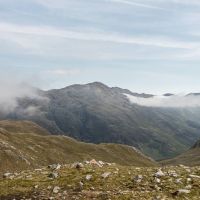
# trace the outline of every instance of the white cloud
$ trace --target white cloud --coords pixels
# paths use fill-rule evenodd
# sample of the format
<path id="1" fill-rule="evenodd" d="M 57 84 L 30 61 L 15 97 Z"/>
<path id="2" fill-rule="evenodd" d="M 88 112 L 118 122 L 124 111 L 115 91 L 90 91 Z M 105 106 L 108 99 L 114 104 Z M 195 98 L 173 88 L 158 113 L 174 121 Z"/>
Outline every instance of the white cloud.
<path id="1" fill-rule="evenodd" d="M 182 108 L 189 107 L 187 108 L 194 107 L 200 107 L 200 96 L 190 95 L 182 95 L 164 96 L 155 96 L 150 98 L 146 98 L 136 97 L 128 94 L 124 94 L 129 100 L 131 102 L 137 104 L 141 106 L 152 107 L 160 107 Z"/>
<path id="2" fill-rule="evenodd" d="M 40 100 L 43 101 L 48 99 L 44 97 L 43 97 L 38 94 L 37 90 L 26 83 L 20 83 L 11 77 L 6 77 L 10 80 L 2 80 L 5 79 L 5 78 L 1 77 L 0 84 L 0 112 L 4 114 L 7 114 L 14 111 L 18 106 L 18 100 L 21 98 L 27 98 Z"/>
<path id="3" fill-rule="evenodd" d="M 152 9 L 166 10 L 163 8 L 159 7 L 146 4 L 136 2 L 128 0 L 108 0 L 108 1 L 116 3 L 124 4 L 134 6 L 145 8 Z"/>
<path id="4" fill-rule="evenodd" d="M 43 73 L 47 73 L 52 75 L 61 76 L 67 76 L 76 75 L 81 73 L 81 71 L 77 69 L 57 69 L 53 70 L 48 70 Z"/>
<path id="5" fill-rule="evenodd" d="M 93 31 L 71 30 L 61 29 L 48 26 L 26 26 L 7 23 L 0 23 L 0 38 L 2 34 L 5 38 L 5 33 L 14 33 L 9 35 L 7 39 L 11 38 L 12 41 L 14 36 L 15 40 L 17 40 L 19 34 L 24 35 L 29 35 L 41 37 L 56 37 L 76 40 L 106 42 L 126 44 L 134 44 L 139 45 L 154 46 L 164 48 L 172 48 L 187 49 L 191 49 L 195 48 L 199 46 L 199 43 L 193 42 L 186 42 L 164 37 L 154 36 L 130 36 L 122 35 L 114 33 L 107 32 Z M 21 43 L 23 43 L 23 39 L 21 39 L 17 42 Z M 26 44 L 21 44 L 21 46 L 22 46 Z"/>

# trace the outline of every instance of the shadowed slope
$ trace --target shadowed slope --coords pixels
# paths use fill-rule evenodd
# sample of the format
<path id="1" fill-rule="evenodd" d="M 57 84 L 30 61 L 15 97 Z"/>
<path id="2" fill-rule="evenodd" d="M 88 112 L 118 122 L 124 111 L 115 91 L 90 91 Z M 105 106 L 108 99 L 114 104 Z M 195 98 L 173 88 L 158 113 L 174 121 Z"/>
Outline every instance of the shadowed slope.
<path id="1" fill-rule="evenodd" d="M 174 158 L 169 160 L 163 161 L 160 163 L 167 165 L 174 165 L 181 164 L 189 166 L 199 166 L 200 164 L 200 140 L 197 142 L 196 142 L 194 146 L 190 149 L 184 153 Z"/>

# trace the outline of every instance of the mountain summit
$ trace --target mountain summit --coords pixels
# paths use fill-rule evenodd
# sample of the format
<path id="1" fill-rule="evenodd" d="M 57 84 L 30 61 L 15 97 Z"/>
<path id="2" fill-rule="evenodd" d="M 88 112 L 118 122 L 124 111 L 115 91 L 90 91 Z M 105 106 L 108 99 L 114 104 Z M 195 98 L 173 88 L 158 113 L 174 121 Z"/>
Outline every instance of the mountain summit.
<path id="1" fill-rule="evenodd" d="M 169 158 L 181 153 L 191 146 L 200 136 L 200 125 L 199 121 L 200 112 L 198 109 L 160 108 L 146 107 L 131 103 L 127 96 L 128 95 L 145 98 L 153 97 L 154 95 L 133 93 L 131 91 L 119 88 L 112 88 L 98 82 L 81 85 L 74 85 L 66 87 L 62 89 L 58 89 L 46 91 L 40 91 L 41 95 L 49 100 L 44 102 L 37 100 L 27 99 L 20 99 L 18 108 L 12 113 L 5 117 L 9 119 L 21 119 L 34 121 L 46 129 L 53 134 L 59 134 L 69 136 L 85 142 L 102 143 L 115 143 L 126 144 L 137 148 L 147 155 L 157 159 Z M 32 108 L 37 108 L 35 112 L 26 112 L 34 109 Z"/>

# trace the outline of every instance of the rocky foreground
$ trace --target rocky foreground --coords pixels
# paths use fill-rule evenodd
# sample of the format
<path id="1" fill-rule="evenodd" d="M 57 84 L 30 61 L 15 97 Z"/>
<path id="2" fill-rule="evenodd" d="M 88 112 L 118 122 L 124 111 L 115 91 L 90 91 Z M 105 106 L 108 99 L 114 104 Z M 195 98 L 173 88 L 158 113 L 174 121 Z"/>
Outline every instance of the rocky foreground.
<path id="1" fill-rule="evenodd" d="M 61 199 L 72 200 L 94 199 L 103 200 L 123 200 L 127 199 L 148 200 L 162 200 L 175 199 L 198 200 L 200 199 L 200 167 L 188 167 L 181 165 L 174 167 L 164 167 L 160 168 L 156 167 L 148 167 L 144 168 L 136 167 L 130 167 L 120 166 L 113 163 L 105 163 L 101 161 L 92 160 L 81 163 L 77 163 L 65 165 L 54 164 L 40 169 L 36 169 L 32 171 L 23 171 L 19 173 L 5 173 L 0 180 L 0 200 L 16 200 L 20 199 L 32 200 L 36 199 L 41 200 L 63 200 Z"/>

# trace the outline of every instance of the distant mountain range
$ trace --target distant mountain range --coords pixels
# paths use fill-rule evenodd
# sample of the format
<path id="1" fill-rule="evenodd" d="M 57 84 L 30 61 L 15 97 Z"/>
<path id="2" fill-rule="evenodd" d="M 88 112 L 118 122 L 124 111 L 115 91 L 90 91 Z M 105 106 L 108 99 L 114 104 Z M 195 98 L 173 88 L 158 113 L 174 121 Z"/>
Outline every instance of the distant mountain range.
<path id="1" fill-rule="evenodd" d="M 149 98 L 155 96 L 150 94 L 140 94 L 116 87 L 112 88 L 98 82 L 82 85 L 73 85 L 65 88 L 46 91 L 37 90 L 40 95 L 48 99 L 48 101 L 41 101 L 37 99 L 19 99 L 19 105 L 15 111 L 5 116 L 1 115 L 1 119 L 9 119 L 30 120 L 37 123 L 42 127 L 48 130 L 51 134 L 60 135 L 66 135 L 85 142 L 100 143 L 116 143 L 129 145 L 137 148 L 147 155 L 155 159 L 164 159 L 173 157 L 183 152 L 192 146 L 200 137 L 200 108 L 181 108 L 147 107 L 131 103 L 126 94 L 130 95 L 134 97 Z M 166 94 L 165 97 L 170 96 L 173 94 Z"/>

